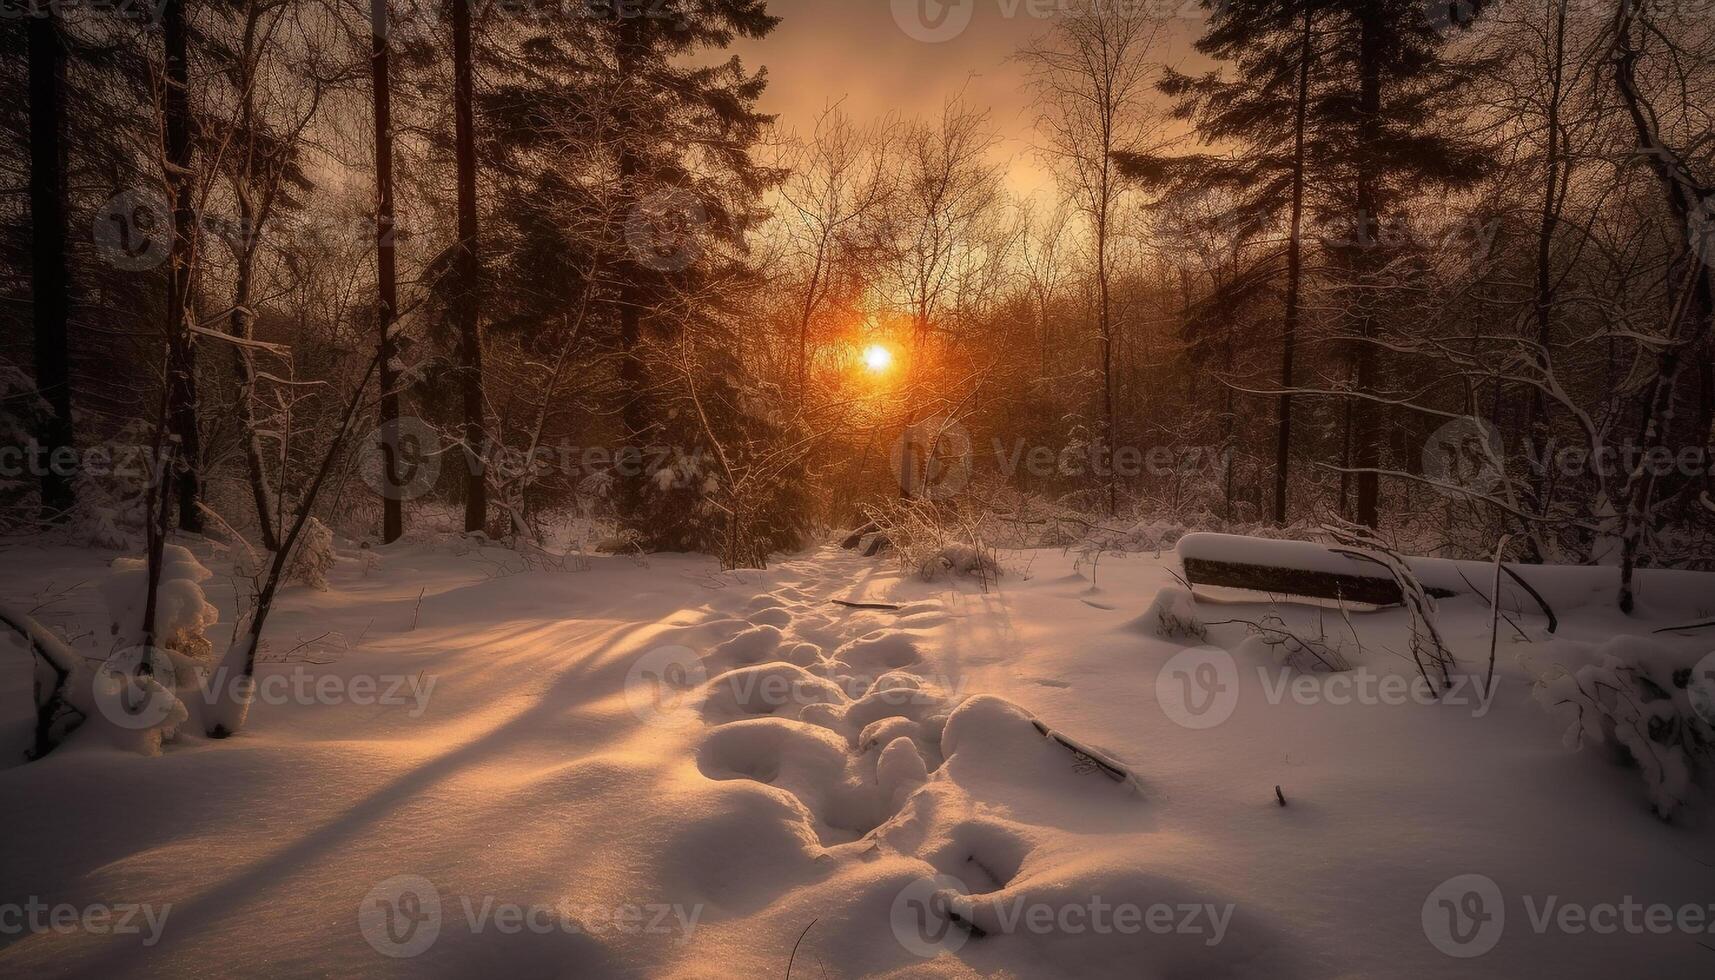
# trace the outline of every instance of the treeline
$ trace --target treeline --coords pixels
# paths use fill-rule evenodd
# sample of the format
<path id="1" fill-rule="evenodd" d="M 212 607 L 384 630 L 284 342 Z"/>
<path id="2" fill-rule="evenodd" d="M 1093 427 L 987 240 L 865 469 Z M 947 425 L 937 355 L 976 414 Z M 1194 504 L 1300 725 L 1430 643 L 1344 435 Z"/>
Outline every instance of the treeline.
<path id="1" fill-rule="evenodd" d="M 737 38 L 764 38 L 776 23 L 759 0 L 536 8 L 502 5 L 168 0 L 144 21 L 36 5 L 5 31 L 5 75 L 28 98 L 0 106 L 5 131 L 3 292 L 6 438 L 50 448 L 144 446 L 172 459 L 158 492 L 85 466 L 13 477 L 14 517 L 118 541 L 149 528 L 232 533 L 277 550 L 323 462 L 331 475 L 313 511 L 350 534 L 388 541 L 430 524 L 537 541 L 568 511 L 613 524 L 624 547 L 710 550 L 730 565 L 757 565 L 822 524 L 850 525 L 864 502 L 912 496 L 957 515 L 999 514 L 1023 528 L 1123 528 L 1139 521 L 1245 528 L 1311 526 L 1333 515 L 1374 526 L 1413 549 L 1489 555 L 1509 535 L 1515 557 L 1704 566 L 1711 560 L 1711 175 L 1715 24 L 1707 10 L 1658 0 L 1424 3 L 1420 0 L 1224 0 L 1207 3 L 1195 60 L 1166 66 L 1168 24 L 1143 5 L 1091 3 L 1018 53 L 1012 67 L 1039 98 L 1034 155 L 1056 193 L 1013 199 L 992 118 L 959 98 L 933 119 L 851 119 L 837 104 L 795 133 L 759 112 L 767 75 L 724 54 Z M 332 440 L 366 370 L 354 434 Z"/>

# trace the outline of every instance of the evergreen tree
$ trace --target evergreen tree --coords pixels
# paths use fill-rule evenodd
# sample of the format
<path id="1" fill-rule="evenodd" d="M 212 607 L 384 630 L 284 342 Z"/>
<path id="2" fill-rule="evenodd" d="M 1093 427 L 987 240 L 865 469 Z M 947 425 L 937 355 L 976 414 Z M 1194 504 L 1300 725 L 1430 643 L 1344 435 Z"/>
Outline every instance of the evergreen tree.
<path id="1" fill-rule="evenodd" d="M 1489 150 L 1457 131 L 1458 102 L 1489 64 L 1448 55 L 1449 27 L 1465 26 L 1484 4 L 1425 4 L 1419 0 L 1206 0 L 1212 22 L 1196 47 L 1229 67 L 1197 78 L 1169 72 L 1161 88 L 1179 99 L 1177 115 L 1194 123 L 1204 143 L 1237 146 L 1233 154 L 1122 158 L 1130 175 L 1182 188 L 1218 189 L 1234 196 L 1232 217 L 1241 227 L 1268 228 L 1288 224 L 1288 290 L 1281 386 L 1290 389 L 1300 303 L 1304 208 L 1330 233 L 1326 244 L 1351 297 L 1342 326 L 1349 339 L 1353 392 L 1347 401 L 1351 453 L 1345 467 L 1356 477 L 1356 519 L 1370 527 L 1378 523 L 1380 447 L 1384 415 L 1377 396 L 1381 274 L 1388 261 L 1383 233 L 1408 200 L 1432 190 L 1469 188 L 1482 176 Z M 1279 440 L 1282 447 L 1290 444 L 1290 399 L 1282 398 Z M 1284 488 L 1277 488 L 1276 518 L 1285 519 Z M 1284 449 L 1277 452 L 1277 468 L 1284 472 Z"/>

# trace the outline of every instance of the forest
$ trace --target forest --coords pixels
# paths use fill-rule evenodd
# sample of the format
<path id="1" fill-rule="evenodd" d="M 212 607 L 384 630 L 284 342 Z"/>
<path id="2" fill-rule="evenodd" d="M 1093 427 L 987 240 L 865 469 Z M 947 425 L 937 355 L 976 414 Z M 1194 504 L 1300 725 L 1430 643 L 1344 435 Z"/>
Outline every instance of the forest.
<path id="1" fill-rule="evenodd" d="M 953 91 L 938 115 L 853 118 L 837 96 L 793 130 L 758 109 L 769 75 L 726 51 L 775 29 L 764 3 L 358 5 L 280 0 L 82 9 L 18 0 L 5 63 L 22 98 L 6 107 L 5 288 L 9 522 L 74 526 L 100 540 L 214 532 L 281 549 L 297 519 L 382 543 L 428 525 L 541 544 L 563 514 L 608 522 L 610 547 L 706 551 L 746 568 L 875 508 L 891 524 L 982 524 L 991 535 L 1119 533 L 1143 518 L 1205 528 L 1288 529 L 1341 518 L 1437 554 L 1490 555 L 1503 534 L 1526 560 L 1706 567 L 1712 422 L 1709 11 L 1668 3 L 1220 2 L 1190 55 L 1166 62 L 1173 23 L 1142 5 L 1102 4 L 1058 22 L 1009 60 L 1037 114 L 1030 147 L 1054 189 L 1022 198 L 1007 192 L 993 111 Z"/>
<path id="2" fill-rule="evenodd" d="M 1305 676 L 1347 675 L 1380 649 L 1443 710 L 1465 682 L 1511 684 L 1641 770 L 1655 817 L 1697 813 L 1715 749 L 1715 661 L 1706 659 L 1715 540 L 1715 1 L 1697 0 L 877 0 L 869 4 L 767 0 L 0 0 L 0 272 L 0 564 L 0 634 L 18 644 L 15 727 L 36 772 L 121 688 L 167 706 L 115 738 L 150 755 L 305 738 L 312 722 L 256 693 L 279 670 L 350 669 L 436 676 L 470 720 L 524 688 L 488 688 L 475 658 L 490 649 L 518 685 L 551 629 L 580 631 L 596 690 L 686 689 L 712 729 L 697 764 L 796 792 L 821 847 L 875 839 L 946 777 L 975 799 L 989 762 L 953 767 L 954 731 L 1004 747 L 1016 734 L 992 684 L 1020 685 L 1107 740 L 1080 741 L 1019 708 L 1062 761 L 1141 786 L 1130 711 L 1073 700 L 1078 675 L 1160 695 L 1175 658 L 1131 687 L 1105 624 L 1073 655 L 1030 644 L 1057 615 L 1034 590 L 1076 579 L 1075 616 L 1146 612 L 1148 641 L 1212 649 L 1223 672 L 1250 643 Z M 767 670 L 792 678 L 791 726 L 839 704 L 842 745 L 764 750 L 725 731 L 780 712 L 705 686 Z M 1333 975 L 1328 946 L 1274 953 L 1293 920 L 1273 907 L 1215 969 L 1174 952 L 1159 975 Z M 793 918 L 750 892 L 706 894 L 721 945 L 753 913 L 805 971 L 818 906 Z M 1061 954 L 1014 950 L 981 910 L 951 915 L 971 970 L 1072 970 Z M 1033 882 L 1018 834 L 985 825 L 946 830 L 985 872 L 928 861 L 941 873 Z M 590 940 L 582 975 L 704 975 L 661 952 Z M 822 798 L 792 781 L 792 760 L 851 751 L 862 787 Z M 771 64 L 861 24 L 847 65 L 778 84 Z M 858 709 L 887 687 L 944 688 L 885 732 Z M 193 945 L 238 935 L 219 903 L 180 898 Z M 855 930 L 818 955 L 841 976 L 884 973 Z M 994 625 L 926 640 L 959 604 L 1016 602 Z M 997 638 L 1029 648 L 1004 680 L 971 651 Z M 174 796 L 220 771 L 251 811 L 265 788 L 209 761 Z M 1561 962 L 1514 937 L 1488 969 Z M 65 808 L 73 758 L 27 784 Z M 374 798 L 327 802 L 330 826 L 361 826 Z M 1132 946 L 1096 946 L 1090 975 L 1124 974 Z M 1204 603 L 1210 585 L 1270 594 L 1267 605 Z M 1294 789 L 1275 773 L 1245 791 L 1286 809 Z M 609 773 L 592 798 L 623 806 L 642 790 Z M 832 590 L 851 630 L 802 618 Z M 1216 747 L 1224 754 L 1271 743 L 1270 728 L 1245 728 Z M 1610 812 L 1549 841 L 1589 850 Z M 267 901 L 261 878 L 234 873 L 232 902 Z M 1441 735 L 1389 729 L 1374 744 L 1395 749 Z M 0 831 L 36 827 L 41 815 L 0 809 Z M 789 892 L 813 875 L 793 865 L 772 879 Z M 455 955 L 487 956 L 486 939 L 463 936 Z M 772 945 L 751 966 L 792 971 Z M 1352 619 L 1354 594 L 1383 609 Z"/>

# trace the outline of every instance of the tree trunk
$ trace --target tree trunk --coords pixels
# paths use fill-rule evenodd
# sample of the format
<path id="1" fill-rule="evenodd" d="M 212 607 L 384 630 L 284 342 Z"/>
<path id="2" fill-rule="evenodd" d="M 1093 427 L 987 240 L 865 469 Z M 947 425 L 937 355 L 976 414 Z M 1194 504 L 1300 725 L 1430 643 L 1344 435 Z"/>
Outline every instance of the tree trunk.
<path id="1" fill-rule="evenodd" d="M 1567 16 L 1567 0 L 1559 0 L 1551 37 L 1552 49 L 1547 110 L 1543 200 L 1537 239 L 1535 299 L 1536 342 L 1539 367 L 1545 375 L 1552 370 L 1551 346 L 1555 294 L 1552 263 L 1552 248 L 1559 220 L 1562 173 L 1561 121 Z M 1548 401 L 1539 387 L 1532 386 L 1529 392 L 1527 430 L 1532 441 L 1532 451 L 1540 454 L 1548 451 L 1550 428 Z M 1531 468 L 1530 478 L 1531 502 L 1539 513 L 1546 514 L 1548 508 L 1547 467 Z M 1529 557 L 1538 562 L 1544 559 L 1536 535 L 1529 535 L 1526 546 Z"/>
<path id="2" fill-rule="evenodd" d="M 69 284 L 66 250 L 67 190 L 63 131 L 64 61 L 55 14 L 29 18 L 28 33 L 30 140 L 31 165 L 29 182 L 32 247 L 32 297 L 34 328 L 34 368 L 37 391 L 51 410 L 38 436 L 49 457 L 40 477 L 41 510 L 44 521 L 64 521 L 75 501 L 71 477 L 52 462 L 58 447 L 74 447 L 68 338 Z"/>
<path id="3" fill-rule="evenodd" d="M 1360 106 L 1362 138 L 1357 170 L 1356 262 L 1359 280 L 1357 294 L 1358 317 L 1355 357 L 1355 388 L 1360 394 L 1375 394 L 1377 382 L 1376 318 L 1372 291 L 1378 264 L 1379 228 L 1378 174 L 1367 149 L 1379 143 L 1379 122 L 1382 105 L 1382 61 L 1380 12 L 1367 4 L 1360 14 Z M 1352 408 L 1353 465 L 1356 470 L 1355 523 L 1374 529 L 1379 527 L 1380 405 L 1362 398 Z"/>
<path id="4" fill-rule="evenodd" d="M 390 85 L 389 16 L 387 0 L 371 0 L 372 38 L 372 93 L 375 149 L 378 299 L 377 312 L 378 373 L 380 393 L 379 414 L 383 471 L 383 543 L 395 543 L 404 533 L 398 462 L 399 377 L 394 362 L 396 351 L 392 334 L 397 312 L 397 299 L 390 107 Z"/>
<path id="5" fill-rule="evenodd" d="M 1635 74 L 1640 54 L 1633 40 L 1634 23 L 1644 11 L 1642 2 L 1622 4 L 1615 13 L 1613 64 L 1617 89 L 1634 128 L 1641 156 L 1648 161 L 1679 231 L 1678 254 L 1670 267 L 1668 283 L 1672 310 L 1652 380 L 1640 397 L 1639 448 L 1669 445 L 1676 434 L 1667 431 L 1674 418 L 1679 377 L 1687 355 L 1707 343 L 1715 318 L 1715 282 L 1709 262 L 1703 261 L 1690 237 L 1693 219 L 1707 192 L 1688 171 L 1682 157 L 1664 143 L 1655 123 L 1655 113 L 1638 88 Z M 1620 608 L 1629 615 L 1635 608 L 1635 570 L 1643 558 L 1644 536 L 1652 519 L 1658 481 L 1657 472 L 1642 456 L 1626 482 L 1623 518 Z M 1690 434 L 1698 440 L 1706 438 L 1707 430 Z M 1676 284 L 1675 275 L 1682 275 L 1684 282 Z"/>
<path id="6" fill-rule="evenodd" d="M 263 545 L 269 551 L 278 551 L 279 537 L 274 506 L 268 486 L 266 469 L 254 418 L 253 395 L 255 387 L 255 374 L 252 352 L 244 345 L 233 345 L 234 366 L 239 382 L 237 409 L 243 438 L 247 472 Z M 235 276 L 233 307 L 229 320 L 229 334 L 247 341 L 253 334 L 249 309 L 252 289 L 254 256 L 252 220 L 250 210 L 240 195 L 241 225 L 246 231 L 244 244 L 240 247 Z"/>
<path id="7" fill-rule="evenodd" d="M 486 447 L 484 424 L 483 365 L 479 292 L 481 275 L 477 220 L 472 61 L 471 0 L 453 0 L 455 126 L 459 244 L 454 263 L 455 293 L 453 311 L 459 342 L 459 372 L 463 411 L 465 452 L 468 465 L 466 492 L 465 527 L 467 532 L 482 531 L 487 524 Z"/>
<path id="8" fill-rule="evenodd" d="M 1298 85 L 1295 106 L 1295 132 L 1293 186 L 1288 249 L 1288 275 L 1280 383 L 1282 391 L 1279 401 L 1276 454 L 1276 480 L 1274 506 L 1274 523 L 1285 527 L 1288 517 L 1291 436 L 1296 347 L 1301 307 L 1303 214 L 1305 187 L 1306 139 L 1311 57 L 1313 45 L 1313 12 L 1306 8 L 1300 54 Z"/>
<path id="9" fill-rule="evenodd" d="M 194 149 L 188 91 L 187 29 L 183 0 L 165 0 L 161 13 L 165 51 L 164 96 L 165 159 L 168 184 L 173 190 L 173 233 L 170 256 L 166 331 L 170 355 L 166 382 L 169 392 L 169 427 L 177 442 L 175 461 L 179 528 L 199 534 L 204 526 L 199 506 L 201 498 L 201 459 L 196 376 L 196 358 L 191 307 L 197 240 L 192 164 Z"/>

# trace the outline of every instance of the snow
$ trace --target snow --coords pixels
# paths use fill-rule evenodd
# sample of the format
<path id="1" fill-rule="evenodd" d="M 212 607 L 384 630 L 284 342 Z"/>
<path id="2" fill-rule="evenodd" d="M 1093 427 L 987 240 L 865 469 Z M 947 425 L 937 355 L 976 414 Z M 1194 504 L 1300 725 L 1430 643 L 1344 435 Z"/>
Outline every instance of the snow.
<path id="1" fill-rule="evenodd" d="M 1530 913 L 1543 905 L 1708 907 L 1714 846 L 1704 790 L 1663 822 L 1638 778 L 1591 742 L 1575 753 L 1561 741 L 1569 723 L 1537 702 L 1537 681 L 1644 659 L 1652 671 L 1689 669 L 1711 653 L 1710 632 L 1652 634 L 1657 627 L 1706 619 L 1715 603 L 1708 577 L 1658 575 L 1647 620 L 1622 617 L 1604 583 L 1613 570 L 1556 570 L 1533 577 L 1562 618 L 1553 637 L 1529 600 L 1505 607 L 1495 688 L 1478 691 L 1490 643 L 1487 601 L 1468 594 L 1439 602 L 1438 627 L 1460 662 L 1461 685 L 1439 702 L 1414 696 L 1404 610 L 1352 614 L 1352 628 L 1323 608 L 1198 600 L 1176 593 L 1174 555 L 1106 555 L 1099 607 L 1074 553 L 1000 553 L 1000 577 L 923 580 L 887 561 L 818 548 L 761 572 L 724 573 L 704 557 L 593 557 L 577 571 L 520 571 L 497 546 L 423 539 L 362 553 L 341 548 L 321 590 L 287 589 L 259 657 L 258 682 L 279 678 L 287 697 L 258 696 L 238 737 L 208 742 L 187 726 L 152 759 L 80 734 L 42 761 L 0 770 L 0 904 L 147 903 L 159 926 L 158 943 L 85 929 L 0 935 L 0 975 L 295 975 L 782 976 L 796 943 L 795 976 L 1335 977 L 1708 976 L 1715 936 L 1535 929 Z M 29 610 L 71 583 L 102 581 L 109 556 L 71 548 L 13 545 L 0 571 L 0 601 Z M 1436 900 L 1472 875 L 1495 886 L 1507 904 L 1504 934 L 1484 955 L 1459 959 L 1434 946 Z M 111 645 L 100 587 L 70 588 L 34 614 L 97 663 Z M 1350 671 L 1294 671 L 1240 619 L 1311 637 L 1339 633 Z M 0 733 L 28 734 L 29 671 L 11 646 L 0 651 Z M 1225 686 L 1217 724 L 1183 725 L 1181 695 L 1202 664 Z M 235 615 L 234 580 L 218 565 L 198 586 L 218 611 L 217 644 Z M 1207 635 L 1156 635 L 1161 610 L 1194 613 Z M 831 598 L 895 603 L 900 610 L 839 608 Z M 435 925 L 398 944 L 407 912 Z"/>

